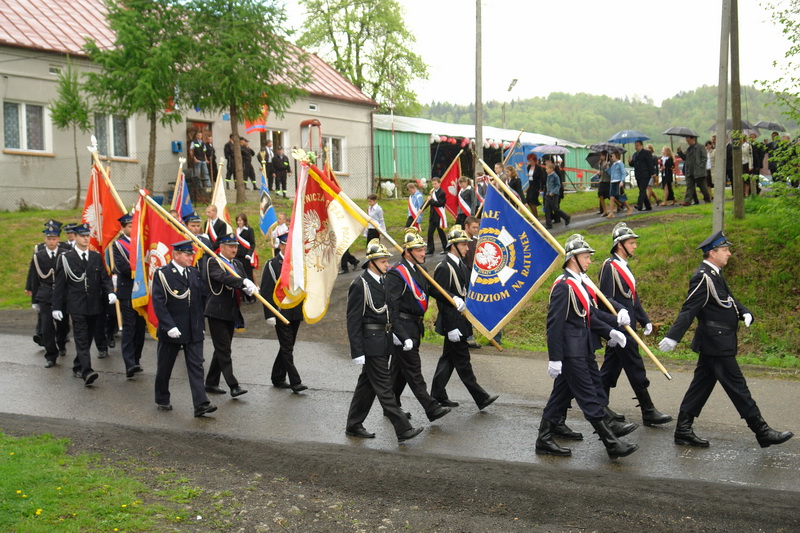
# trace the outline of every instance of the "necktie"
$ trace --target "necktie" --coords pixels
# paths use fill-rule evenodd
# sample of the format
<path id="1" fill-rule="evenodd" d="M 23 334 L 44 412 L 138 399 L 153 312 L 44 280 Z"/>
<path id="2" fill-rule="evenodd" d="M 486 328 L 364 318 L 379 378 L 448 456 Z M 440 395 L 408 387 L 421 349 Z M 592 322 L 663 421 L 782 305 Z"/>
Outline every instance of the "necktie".
<path id="1" fill-rule="evenodd" d="M 84 266 L 87 262 L 87 254 L 86 252 L 82 252 L 81 255 L 81 259 L 84 264 Z"/>
<path id="2" fill-rule="evenodd" d="M 55 254 L 56 256 L 55 252 L 50 252 L 50 255 L 51 259 L 55 259 Z"/>

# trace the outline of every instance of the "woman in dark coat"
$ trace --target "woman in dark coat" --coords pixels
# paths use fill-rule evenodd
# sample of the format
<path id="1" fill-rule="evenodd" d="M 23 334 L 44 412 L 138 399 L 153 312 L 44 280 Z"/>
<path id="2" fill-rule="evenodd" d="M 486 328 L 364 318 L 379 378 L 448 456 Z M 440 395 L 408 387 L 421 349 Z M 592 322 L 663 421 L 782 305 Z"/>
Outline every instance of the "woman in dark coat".
<path id="1" fill-rule="evenodd" d="M 237 215 L 236 222 L 237 226 L 235 230 L 239 244 L 236 255 L 236 258 L 240 260 L 244 268 L 245 273 L 250 280 L 254 281 L 253 275 L 255 258 L 256 244 L 254 230 L 248 226 L 248 222 L 247 215 L 243 212 Z"/>
<path id="2" fill-rule="evenodd" d="M 526 169 L 528 177 L 528 186 L 525 199 L 526 203 L 530 209 L 534 216 L 538 218 L 537 206 L 541 205 L 540 198 L 544 183 L 546 178 L 546 174 L 544 170 L 538 163 L 538 159 L 537 155 L 531 152 L 527 157 L 528 163 Z"/>

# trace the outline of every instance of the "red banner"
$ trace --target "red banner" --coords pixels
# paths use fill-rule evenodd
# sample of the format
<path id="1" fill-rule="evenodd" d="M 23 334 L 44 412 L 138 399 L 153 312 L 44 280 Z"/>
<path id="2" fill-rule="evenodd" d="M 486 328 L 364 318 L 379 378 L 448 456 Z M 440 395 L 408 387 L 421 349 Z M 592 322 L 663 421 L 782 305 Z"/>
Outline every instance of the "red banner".
<path id="1" fill-rule="evenodd" d="M 81 221 L 88 224 L 91 230 L 90 241 L 90 247 L 101 254 L 108 244 L 115 239 L 122 227 L 118 220 L 125 212 L 116 199 L 111 183 L 106 181 L 97 165 L 93 165 Z"/>
<path id="2" fill-rule="evenodd" d="M 441 179 L 441 187 L 446 195 L 446 208 L 453 218 L 457 217 L 458 211 L 458 179 L 461 175 L 461 168 L 460 157 L 457 157 L 448 169 Z"/>

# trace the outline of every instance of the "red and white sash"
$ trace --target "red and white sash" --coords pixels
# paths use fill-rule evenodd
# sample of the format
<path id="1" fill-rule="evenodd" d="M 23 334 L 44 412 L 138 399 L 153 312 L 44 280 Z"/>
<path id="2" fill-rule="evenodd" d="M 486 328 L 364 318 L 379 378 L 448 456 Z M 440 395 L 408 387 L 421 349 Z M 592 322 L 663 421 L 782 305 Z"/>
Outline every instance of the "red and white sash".
<path id="1" fill-rule="evenodd" d="M 245 255 L 250 255 L 250 262 L 253 268 L 258 268 L 259 260 L 256 252 L 252 248 L 251 244 L 245 239 L 240 235 L 238 227 L 237 229 L 236 236 L 239 245 L 244 247 L 249 252 Z"/>
<path id="2" fill-rule="evenodd" d="M 444 230 L 448 229 L 447 228 L 446 213 L 445 207 L 433 207 L 439 217 L 439 227 Z"/>
<path id="3" fill-rule="evenodd" d="M 628 286 L 631 292 L 631 300 L 635 302 L 636 294 L 635 283 L 630 277 L 624 268 L 623 268 L 613 260 L 608 260 L 611 264 L 616 270 L 620 276 L 625 282 Z"/>
<path id="4" fill-rule="evenodd" d="M 420 212 L 415 206 L 413 200 L 413 195 L 408 197 L 408 212 L 413 221 L 411 226 L 421 231 L 421 227 L 418 219 Z"/>
<path id="5" fill-rule="evenodd" d="M 402 264 L 397 264 L 394 268 L 401 276 L 413 294 L 423 313 L 427 312 L 428 304 L 428 297 L 417 283 L 406 266 Z"/>
<path id="6" fill-rule="evenodd" d="M 465 201 L 461 195 L 462 192 L 466 190 L 466 189 L 461 190 L 463 191 L 459 191 L 458 196 L 457 194 L 458 198 L 459 205 L 464 213 L 468 216 L 472 216 L 472 212 L 471 208 L 467 202 Z"/>

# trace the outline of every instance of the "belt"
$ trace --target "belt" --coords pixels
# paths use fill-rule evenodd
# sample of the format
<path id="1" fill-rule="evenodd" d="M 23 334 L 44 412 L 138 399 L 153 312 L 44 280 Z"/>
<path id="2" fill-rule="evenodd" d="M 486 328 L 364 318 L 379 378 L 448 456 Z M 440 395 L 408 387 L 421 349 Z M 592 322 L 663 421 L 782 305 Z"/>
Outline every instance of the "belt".
<path id="1" fill-rule="evenodd" d="M 704 321 L 699 324 L 706 327 L 723 329 L 733 331 L 735 331 L 739 328 L 730 324 L 721 322 L 713 321 Z"/>
<path id="2" fill-rule="evenodd" d="M 385 324 L 365 324 L 364 327 L 365 330 L 382 331 L 390 332 L 393 326 L 389 323 Z"/>
<path id="3" fill-rule="evenodd" d="M 418 316 L 402 312 L 398 312 L 398 316 L 400 319 L 412 321 L 417 322 L 423 322 L 424 317 L 422 316 Z"/>

